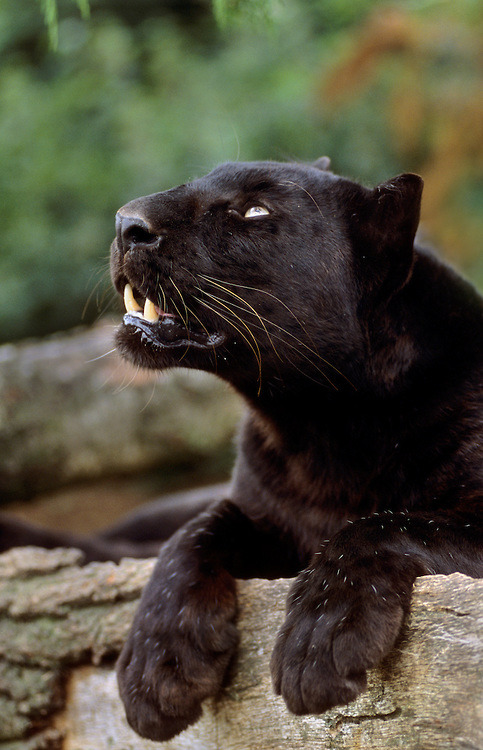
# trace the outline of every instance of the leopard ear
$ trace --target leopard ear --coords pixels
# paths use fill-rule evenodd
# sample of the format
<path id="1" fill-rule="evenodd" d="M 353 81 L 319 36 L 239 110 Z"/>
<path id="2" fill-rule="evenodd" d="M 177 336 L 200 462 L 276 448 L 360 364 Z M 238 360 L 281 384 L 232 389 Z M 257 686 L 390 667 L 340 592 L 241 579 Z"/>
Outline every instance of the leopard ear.
<path id="1" fill-rule="evenodd" d="M 331 166 L 331 162 L 330 158 L 326 156 L 323 156 L 319 158 L 314 162 L 313 162 L 312 166 L 322 171 L 330 171 Z"/>
<path id="2" fill-rule="evenodd" d="M 400 175 L 379 185 L 366 193 L 351 217 L 351 222 L 357 259 L 362 274 L 374 289 L 386 298 L 404 285 L 411 271 L 414 253 L 413 248 L 416 231 L 419 223 L 421 199 L 423 184 L 422 178 L 415 174 L 408 173 Z"/>
<path id="3" fill-rule="evenodd" d="M 382 235 L 387 237 L 387 242 L 412 246 L 419 222 L 423 181 L 420 176 L 412 173 L 405 173 L 398 176 L 377 186 L 372 192 L 371 210 L 372 216 L 372 221 Z"/>

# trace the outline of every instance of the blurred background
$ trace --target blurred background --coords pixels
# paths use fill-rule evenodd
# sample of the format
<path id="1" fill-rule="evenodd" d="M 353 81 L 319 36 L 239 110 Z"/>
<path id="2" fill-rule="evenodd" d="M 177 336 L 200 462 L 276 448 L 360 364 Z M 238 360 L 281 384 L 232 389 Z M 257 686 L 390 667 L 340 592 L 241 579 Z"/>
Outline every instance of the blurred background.
<path id="1" fill-rule="evenodd" d="M 425 178 L 423 224 L 425 236 L 479 285 L 483 286 L 483 257 L 479 250 L 483 216 L 483 182 L 481 164 L 483 147 L 482 48 L 482 3 L 478 0 L 288 0 L 215 0 L 216 20 L 211 0 L 90 0 L 90 17 L 83 17 L 75 0 L 58 0 L 58 32 L 51 28 L 52 45 L 42 9 L 55 4 L 41 0 L 2 0 L 0 7 L 0 189 L 2 208 L 0 215 L 0 341 L 10 341 L 91 323 L 112 304 L 107 262 L 116 208 L 134 197 L 167 188 L 208 171 L 221 161 L 240 159 L 311 160 L 325 153 L 331 157 L 334 171 L 372 185 L 403 171 L 416 171 Z"/>
<path id="2" fill-rule="evenodd" d="M 224 160 L 310 160 L 329 154 L 335 171 L 371 186 L 404 171 L 418 172 L 425 180 L 421 235 L 483 290 L 483 257 L 480 247 L 483 224 L 483 123 L 482 36 L 483 2 L 476 0 L 203 0 L 2 0 L 0 7 L 0 343 L 17 342 L 0 348 L 0 501 L 39 498 L 37 517 L 32 503 L 15 511 L 54 525 L 89 530 L 100 507 L 99 526 L 141 500 L 167 490 L 227 478 L 233 457 L 232 439 L 241 404 L 217 382 L 176 374 L 160 389 L 145 375 L 128 372 L 112 351 L 112 327 L 89 326 L 121 311 L 109 282 L 108 255 L 117 208 L 137 196 L 165 189 L 203 174 Z M 86 331 L 42 344 L 21 342 L 81 326 Z M 66 495 L 42 495 L 67 485 L 78 487 Z M 136 484 L 112 481 L 120 475 L 142 477 Z"/>

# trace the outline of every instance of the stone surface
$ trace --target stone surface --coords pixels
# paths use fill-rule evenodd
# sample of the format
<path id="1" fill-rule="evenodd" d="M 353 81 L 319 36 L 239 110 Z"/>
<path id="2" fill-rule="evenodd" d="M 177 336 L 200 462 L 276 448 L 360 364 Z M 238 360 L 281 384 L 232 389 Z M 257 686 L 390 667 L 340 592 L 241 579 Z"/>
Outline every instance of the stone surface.
<path id="1" fill-rule="evenodd" d="M 43 341 L 3 345 L 0 350 L 0 496 L 2 500 L 23 497 L 70 482 L 146 470 L 153 467 L 200 460 L 226 450 L 230 444 L 241 410 L 241 401 L 222 381 L 203 373 L 185 370 L 171 371 L 162 375 L 137 370 L 119 357 L 113 346 L 115 325 L 105 322 L 93 328 L 59 335 Z"/>
<path id="2" fill-rule="evenodd" d="M 282 621 L 290 581 L 240 581 L 240 650 L 221 696 L 206 703 L 201 721 L 161 747 L 167 750 L 317 750 L 321 748 L 335 750 L 480 750 L 483 746 L 483 687 L 479 668 L 482 651 L 483 629 L 482 582 L 456 574 L 420 578 L 416 583 L 411 614 L 397 647 L 380 667 L 369 674 L 369 690 L 351 705 L 334 709 L 319 717 L 291 717 L 282 700 L 272 694 L 268 663 L 275 634 Z M 25 548 L 0 555 L 0 750 L 148 750 L 161 745 L 140 739 L 127 726 L 117 692 L 113 661 L 127 633 L 141 591 L 150 574 L 155 561 L 124 560 L 120 565 L 99 562 L 80 568 L 78 554 L 72 550 L 48 551 Z"/>

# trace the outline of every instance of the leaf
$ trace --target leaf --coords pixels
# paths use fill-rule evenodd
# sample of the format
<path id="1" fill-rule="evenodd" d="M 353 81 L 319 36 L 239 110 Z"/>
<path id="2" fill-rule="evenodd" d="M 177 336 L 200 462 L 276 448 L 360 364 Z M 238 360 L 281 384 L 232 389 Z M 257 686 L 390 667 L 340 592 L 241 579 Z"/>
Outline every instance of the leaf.
<path id="1" fill-rule="evenodd" d="M 41 0 L 41 7 L 44 15 L 44 19 L 47 27 L 49 43 L 49 47 L 53 50 L 58 49 L 58 17 L 57 0 Z"/>
<path id="2" fill-rule="evenodd" d="M 58 48 L 58 39 L 59 25 L 57 0 L 40 0 L 42 10 L 47 28 L 49 44 L 49 48 L 55 52 Z M 89 0 L 75 0 L 81 14 L 81 17 L 85 20 L 90 17 L 90 7 Z"/>

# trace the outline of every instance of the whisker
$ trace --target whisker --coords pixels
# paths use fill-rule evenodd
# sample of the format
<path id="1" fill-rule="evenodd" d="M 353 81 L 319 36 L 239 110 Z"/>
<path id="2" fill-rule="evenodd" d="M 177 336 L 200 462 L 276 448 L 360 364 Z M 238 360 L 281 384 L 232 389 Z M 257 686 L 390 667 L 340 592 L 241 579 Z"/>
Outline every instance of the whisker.
<path id="1" fill-rule="evenodd" d="M 190 331 L 187 307 L 185 301 L 181 292 L 171 277 L 169 275 L 169 280 L 179 295 L 185 311 L 185 316 L 184 318 L 179 309 L 173 299 L 171 297 L 171 301 L 178 315 L 184 322 L 187 333 L 188 342 L 190 339 Z M 179 361 L 183 360 L 189 350 L 189 343 L 181 356 Z"/>
<path id="2" fill-rule="evenodd" d="M 274 337 L 292 350 L 297 351 L 298 355 L 308 362 L 328 383 L 334 390 L 338 390 L 337 386 L 331 381 L 327 374 L 323 372 L 311 358 L 302 352 L 300 352 L 296 346 L 287 341 L 281 336 L 273 334 Z M 305 371 L 301 370 L 288 356 L 287 359 L 290 363 L 292 367 L 304 376 L 313 382 L 318 384 L 320 382 L 310 375 Z M 265 330 L 261 327 L 254 323 L 252 323 L 253 327 L 257 328 L 259 330 Z M 225 304 L 224 306 L 230 313 L 230 306 Z M 233 315 L 235 315 L 236 319 L 240 320 L 239 316 L 238 316 L 232 311 L 231 311 Z M 229 322 L 235 327 L 231 321 L 226 321 Z M 231 302 L 230 305 L 233 305 Z"/>
<path id="3" fill-rule="evenodd" d="M 220 317 L 224 320 L 235 329 L 246 342 L 249 347 L 252 351 L 256 359 L 258 366 L 259 371 L 258 376 L 259 387 L 258 390 L 258 396 L 261 391 L 261 382 L 262 374 L 261 363 L 261 359 L 256 350 L 253 346 L 249 340 L 241 330 L 230 319 L 225 316 L 218 310 L 209 305 L 206 301 L 196 297 L 194 299 Z"/>
<path id="4" fill-rule="evenodd" d="M 203 291 L 199 284 L 197 277 L 194 273 L 185 267 L 181 266 L 181 270 L 185 271 L 188 274 L 192 277 L 195 287 L 200 293 Z M 196 320 L 207 335 L 207 337 L 210 337 L 210 333 L 204 324 L 198 316 L 191 309 L 187 307 L 189 312 L 195 320 Z M 215 371 L 217 371 L 217 364 L 216 347 L 213 343 L 213 352 L 214 359 Z"/>
<path id="5" fill-rule="evenodd" d="M 151 402 L 154 396 L 156 388 L 157 383 L 154 379 L 152 387 L 151 394 L 144 405 L 141 409 L 139 413 L 141 413 L 147 409 Z"/>
<path id="6" fill-rule="evenodd" d="M 122 392 L 129 387 L 130 387 L 133 382 L 138 375 L 141 369 L 138 365 L 136 365 L 133 373 L 128 382 L 125 382 L 117 387 L 114 391 L 115 396 L 116 395 Z M 125 379 L 126 377 L 127 373 L 124 377 Z"/>
<path id="7" fill-rule="evenodd" d="M 276 339 L 280 341 L 286 346 L 295 351 L 305 360 L 320 373 L 325 380 L 336 390 L 338 390 L 337 386 L 331 381 L 327 374 L 323 372 L 311 358 L 302 352 L 300 352 L 296 346 L 287 341 L 281 336 L 274 334 L 272 334 Z M 311 376 L 305 371 L 301 370 L 289 357 L 285 357 L 290 363 L 293 368 L 313 382 L 319 384 L 320 381 Z M 243 309 L 236 305 L 232 301 L 228 304 L 224 305 L 229 311 L 231 307 L 235 306 L 238 309 Z M 263 328 L 255 323 L 251 323 L 253 327 L 259 330 L 265 330 L 265 326 Z M 232 310 L 232 314 L 238 319 L 240 318 Z M 220 299 L 212 295 L 209 296 L 215 299 Z"/>
<path id="8" fill-rule="evenodd" d="M 216 296 L 211 294 L 205 290 L 201 289 L 202 293 L 206 295 L 220 304 L 234 315 L 237 320 L 239 320 L 248 331 L 252 337 L 260 358 L 261 360 L 261 355 L 258 343 L 253 333 L 250 329 L 247 323 L 239 316 L 232 310 L 234 305 L 230 306 L 227 302 Z"/>
<path id="9" fill-rule="evenodd" d="M 91 363 L 99 360 L 117 351 L 117 347 L 114 347 L 114 348 L 96 357 L 86 361 L 86 363 Z"/>
<path id="10" fill-rule="evenodd" d="M 178 316 L 183 322 L 185 326 L 186 331 L 188 340 L 188 343 L 190 340 L 190 330 L 188 320 L 183 318 L 182 314 L 178 307 L 172 298 L 169 299 L 174 308 Z M 189 350 L 189 342 L 179 359 L 180 363 L 186 355 Z"/>
<path id="11" fill-rule="evenodd" d="M 284 306 L 287 311 L 292 315 L 297 323 L 306 334 L 310 338 L 302 322 L 298 318 L 289 306 L 282 300 L 272 293 L 266 290 L 256 287 L 230 282 L 223 281 L 223 284 L 253 291 L 261 293 L 271 297 Z M 209 281 L 215 281 L 220 282 L 216 278 L 200 274 L 200 277 L 205 279 Z"/>
<path id="12" fill-rule="evenodd" d="M 266 323 L 277 328 L 292 338 L 316 357 L 343 378 L 349 385 L 355 389 L 355 387 L 348 377 L 341 372 L 338 368 L 319 354 L 316 350 L 311 348 L 296 336 L 278 324 L 256 313 L 258 317 L 262 317 Z M 305 327 L 287 304 L 272 293 L 256 287 L 233 283 L 234 282 L 222 282 L 224 284 L 241 288 L 265 294 L 271 297 L 284 306 L 287 311 L 292 315 L 297 323 L 307 336 L 311 343 L 315 346 L 314 342 Z M 202 274 L 199 276 L 210 282 L 219 282 L 219 280 Z"/>
<path id="13" fill-rule="evenodd" d="M 208 339 L 210 338 L 210 333 L 207 328 L 197 315 L 188 306 L 187 309 L 192 318 L 194 318 L 207 335 Z M 218 361 L 216 355 L 216 347 L 213 343 L 212 346 L 213 364 L 215 368 L 215 375 L 218 371 Z"/>
<path id="14" fill-rule="evenodd" d="M 179 318 L 184 322 L 187 335 L 188 342 L 190 341 L 190 332 L 189 325 L 187 321 L 185 322 L 181 313 L 175 302 L 171 298 L 171 302 Z M 180 363 L 186 355 L 189 350 L 189 343 L 187 343 L 186 347 L 184 351 L 179 359 Z"/>
<path id="15" fill-rule="evenodd" d="M 120 300 L 116 291 L 109 292 L 107 289 L 98 303 L 98 313 L 96 319 L 96 321 L 100 320 L 108 310 L 112 308 L 114 302 Z"/>
<path id="16" fill-rule="evenodd" d="M 209 282 L 229 294 L 233 296 L 249 308 L 249 312 L 255 315 L 260 321 L 264 330 L 277 357 L 282 360 L 275 346 L 274 345 L 269 332 L 264 323 L 264 319 L 249 302 L 245 300 L 239 295 L 227 288 L 222 284 L 210 279 Z M 243 311 L 244 309 L 232 303 L 232 305 Z M 215 296 L 216 299 L 221 302 L 220 298 Z M 201 291 L 205 291 L 201 289 Z"/>
<path id="17" fill-rule="evenodd" d="M 161 308 L 165 311 L 167 310 L 167 302 L 166 297 L 163 286 L 162 285 L 160 281 L 160 277 L 158 272 L 157 275 L 157 286 L 161 291 L 161 292 L 163 299 L 163 305 L 161 305 L 161 300 L 158 292 L 158 301 Z"/>
<path id="18" fill-rule="evenodd" d="M 305 188 L 299 184 L 294 181 L 286 180 L 277 184 L 282 185 L 291 185 L 298 188 L 304 192 L 312 201 L 315 205 L 319 213 L 322 215 L 321 209 L 313 195 Z"/>
<path id="19" fill-rule="evenodd" d="M 224 308 L 238 319 L 250 333 L 255 342 L 258 352 L 260 352 L 258 343 L 247 323 L 240 318 L 234 311 L 233 308 L 236 308 L 246 313 L 246 310 L 240 306 L 232 302 L 233 301 L 224 300 L 217 296 L 209 293 L 198 286 L 199 291 L 207 296 L 223 305 Z M 278 352 L 268 331 L 263 323 L 262 319 L 254 309 L 247 311 L 251 314 L 256 316 L 261 322 L 263 326 L 257 326 L 253 324 L 258 330 L 264 330 L 266 333 L 272 347 L 279 360 L 282 361 L 282 359 Z M 261 352 L 260 354 L 260 363 L 261 361 Z"/>
<path id="20" fill-rule="evenodd" d="M 210 335 L 209 331 L 197 315 L 187 306 L 187 310 L 192 317 L 198 322 L 200 326 L 205 332 L 209 340 Z M 216 347 L 214 343 L 212 346 L 212 352 L 215 370 L 215 374 L 217 371 L 217 366 Z"/>
<path id="21" fill-rule="evenodd" d="M 91 302 L 93 297 L 98 291 L 102 284 L 106 283 L 106 289 L 104 289 L 102 294 L 101 301 L 97 299 L 97 303 L 98 313 L 100 305 L 102 305 L 106 295 L 111 294 L 111 299 L 115 299 L 116 294 L 109 283 L 109 287 L 107 284 L 108 271 L 103 271 L 102 277 L 98 280 L 90 292 L 83 307 L 81 315 L 81 320 L 84 320 L 89 306 Z M 101 314 L 106 310 L 103 310 L 99 312 Z"/>
<path id="22" fill-rule="evenodd" d="M 183 317 L 179 312 L 177 308 L 176 309 L 178 313 L 178 314 L 184 322 L 187 329 L 188 329 L 188 314 L 187 307 L 185 301 L 181 292 L 173 280 L 170 275 L 169 280 L 176 291 L 180 297 L 185 310 L 185 315 L 184 319 Z M 171 300 L 173 303 L 174 304 L 173 300 Z"/>
<path id="23" fill-rule="evenodd" d="M 232 301 L 222 300 L 218 296 L 209 294 L 209 296 L 221 302 L 225 302 L 231 308 L 235 308 L 240 311 L 254 315 L 259 319 L 262 324 L 261 326 L 256 326 L 258 330 L 262 330 L 266 333 L 275 352 L 280 361 L 283 361 L 278 351 L 273 344 L 272 337 L 278 338 L 279 340 L 283 341 L 282 337 L 277 337 L 274 333 L 270 334 L 267 329 L 265 322 L 276 327 L 296 339 L 301 346 L 308 348 L 304 343 L 292 334 L 263 316 L 262 317 L 259 313 L 252 309 L 247 310 L 236 304 Z M 315 352 L 311 352 L 313 353 L 320 358 L 320 356 Z M 201 289 L 203 293 L 208 294 L 208 293 Z"/>
<path id="24" fill-rule="evenodd" d="M 272 334 L 275 338 L 291 349 L 297 351 L 297 354 L 305 360 L 320 373 L 327 382 L 336 390 L 338 390 L 337 386 L 329 378 L 311 358 L 303 352 L 300 351 L 297 346 L 285 340 L 283 337 L 276 334 Z M 313 378 L 299 368 L 293 361 L 289 359 L 290 364 L 299 372 L 314 382 L 318 382 Z M 256 328 L 263 330 L 254 323 L 251 324 Z"/>

